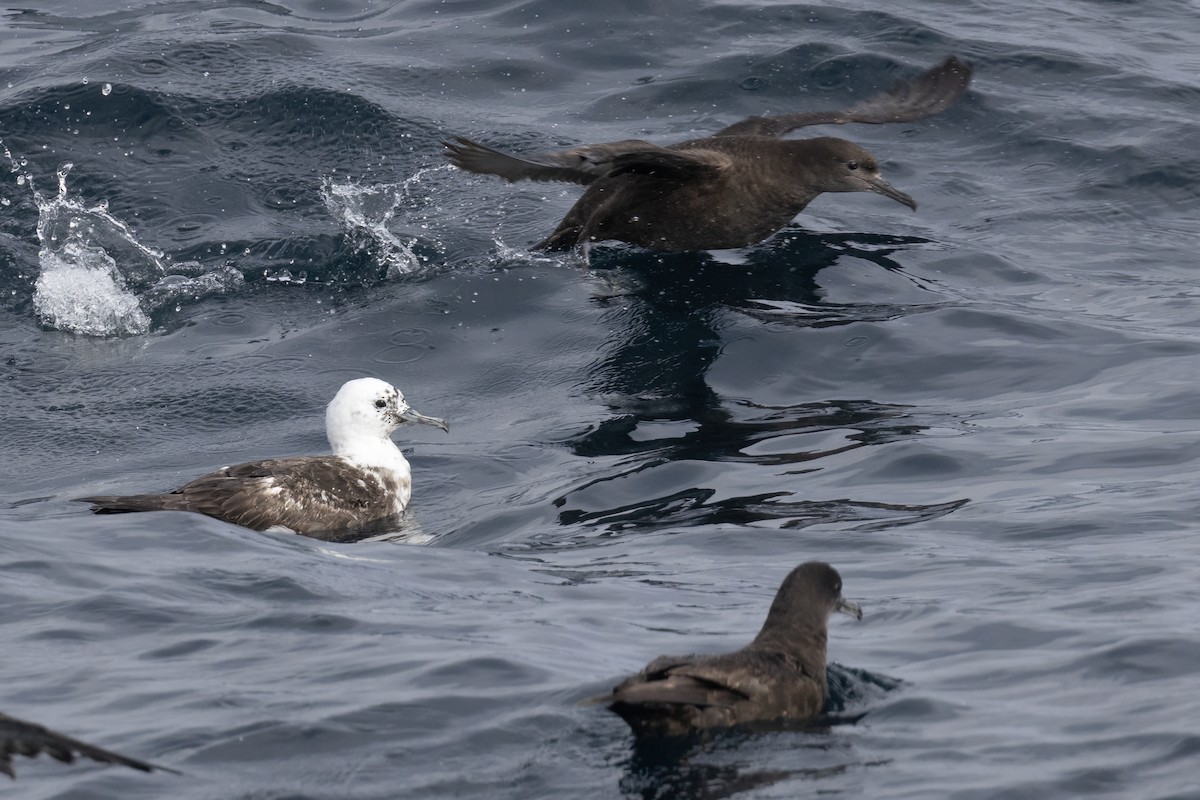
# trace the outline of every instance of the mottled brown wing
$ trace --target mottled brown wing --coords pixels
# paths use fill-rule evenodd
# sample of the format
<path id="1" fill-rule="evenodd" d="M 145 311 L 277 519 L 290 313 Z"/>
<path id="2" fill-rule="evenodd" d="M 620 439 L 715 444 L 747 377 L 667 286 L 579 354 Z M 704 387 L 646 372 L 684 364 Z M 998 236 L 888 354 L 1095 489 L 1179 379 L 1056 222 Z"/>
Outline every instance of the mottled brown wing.
<path id="1" fill-rule="evenodd" d="M 633 140 L 587 145 L 560 151 L 546 151 L 524 156 L 510 155 L 462 137 L 455 137 L 453 142 L 444 142 L 447 158 L 457 167 L 474 173 L 495 175 L 511 182 L 521 180 L 569 182 L 586 185 L 600 177 L 632 172 L 670 171 L 694 173 L 698 175 L 724 167 L 730 160 L 723 153 L 700 150 L 677 151 L 665 148 L 640 140 Z"/>
<path id="2" fill-rule="evenodd" d="M 719 131 L 715 136 L 734 136 L 745 135 L 778 137 L 798 128 L 815 125 L 857 123 L 874 124 L 915 121 L 941 112 L 950 107 L 965 91 L 970 82 L 972 71 L 971 64 L 951 55 L 940 64 L 930 69 L 911 82 L 899 81 L 888 92 L 877 95 L 847 109 L 831 111 L 806 112 L 775 116 L 751 117 Z"/>
<path id="3" fill-rule="evenodd" d="M 180 488 L 176 493 L 184 498 L 186 509 L 218 518 L 255 530 L 263 530 L 278 526 L 302 533 L 317 530 L 333 530 L 352 526 L 361 519 L 363 510 L 379 505 L 387 514 L 385 488 L 374 474 L 363 472 L 337 456 L 314 457 L 309 456 L 266 460 L 235 465 L 201 477 Z M 309 499 L 304 504 L 284 502 L 275 498 L 302 497 Z"/>
<path id="4" fill-rule="evenodd" d="M 15 779 L 15 772 L 11 760 L 13 755 L 35 757 L 43 753 L 62 762 L 71 763 L 78 755 L 103 763 L 119 764 L 147 772 L 157 769 L 170 770 L 97 747 L 51 730 L 37 724 L 25 721 L 0 713 L 0 771 Z"/>

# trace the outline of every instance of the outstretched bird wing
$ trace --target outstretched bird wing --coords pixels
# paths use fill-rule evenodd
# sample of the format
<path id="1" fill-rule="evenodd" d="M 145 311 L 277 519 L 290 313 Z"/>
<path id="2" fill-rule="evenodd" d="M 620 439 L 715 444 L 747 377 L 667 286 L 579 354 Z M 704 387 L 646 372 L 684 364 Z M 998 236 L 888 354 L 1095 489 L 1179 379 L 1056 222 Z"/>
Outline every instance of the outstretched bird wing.
<path id="1" fill-rule="evenodd" d="M 566 150 L 538 152 L 527 156 L 516 156 L 502 152 L 463 137 L 455 137 L 453 141 L 444 142 L 447 158 L 457 167 L 475 173 L 496 175 L 512 182 L 520 180 L 571 182 L 586 185 L 601 177 L 631 172 L 642 173 L 658 172 L 681 173 L 698 176 L 722 169 L 730 162 L 728 156 L 717 151 L 696 149 L 683 151 L 665 148 L 640 140 L 632 140 L 586 145 Z"/>
<path id="2" fill-rule="evenodd" d="M 953 55 L 911 81 L 897 81 L 890 90 L 843 110 L 807 112 L 774 116 L 751 117 L 719 131 L 715 136 L 739 136 L 744 135 L 777 137 L 799 128 L 813 125 L 858 123 L 875 124 L 915 121 L 941 112 L 951 106 L 965 91 L 971 79 L 972 71 L 970 64 Z"/>
<path id="3" fill-rule="evenodd" d="M 15 779 L 15 773 L 11 759 L 13 755 L 33 757 L 43 753 L 65 763 L 72 763 L 76 756 L 83 756 L 98 762 L 118 764 L 147 772 L 157 769 L 174 772 L 162 767 L 118 754 L 61 734 L 34 723 L 22 720 L 0 713 L 0 771 Z"/>

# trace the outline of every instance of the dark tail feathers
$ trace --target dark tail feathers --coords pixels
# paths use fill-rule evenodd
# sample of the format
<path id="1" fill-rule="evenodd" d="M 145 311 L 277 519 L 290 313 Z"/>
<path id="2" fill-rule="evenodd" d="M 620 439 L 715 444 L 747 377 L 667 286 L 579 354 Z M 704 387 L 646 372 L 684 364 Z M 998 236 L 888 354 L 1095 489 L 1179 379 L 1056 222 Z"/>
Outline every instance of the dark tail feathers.
<path id="1" fill-rule="evenodd" d="M 145 495 L 119 496 L 114 495 L 74 498 L 80 502 L 87 502 L 92 504 L 91 511 L 98 514 L 137 512 L 178 509 L 178 505 L 172 501 L 172 495 L 152 494 Z"/>

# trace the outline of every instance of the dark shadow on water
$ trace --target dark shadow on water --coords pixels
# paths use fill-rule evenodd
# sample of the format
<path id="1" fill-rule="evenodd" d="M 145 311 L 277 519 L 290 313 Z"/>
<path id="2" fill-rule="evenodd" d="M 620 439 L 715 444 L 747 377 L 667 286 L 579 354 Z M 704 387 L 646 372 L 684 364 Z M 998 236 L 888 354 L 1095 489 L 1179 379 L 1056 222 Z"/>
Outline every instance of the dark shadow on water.
<path id="1" fill-rule="evenodd" d="M 620 789 L 623 795 L 651 800 L 691 799 L 698 800 L 714 800 L 726 798 L 803 774 L 801 770 L 778 770 L 744 771 L 736 765 L 690 764 L 686 757 L 688 749 L 683 743 L 636 743 L 625 775 L 620 782 Z"/>
<path id="2" fill-rule="evenodd" d="M 870 262 L 887 271 L 902 271 L 902 265 L 891 256 L 910 248 L 927 246 L 933 243 L 921 238 L 856 233 L 850 234 L 817 234 L 796 230 L 781 234 L 764 244 L 742 251 L 733 251 L 739 263 L 730 263 L 709 252 L 667 253 L 620 247 L 595 248 L 590 258 L 591 269 L 598 272 L 617 271 L 635 275 L 640 285 L 629 292 L 660 308 L 695 309 L 720 306 L 753 308 L 758 300 L 770 299 L 823 307 L 816 276 L 821 270 L 834 266 L 845 256 Z"/>
<path id="3" fill-rule="evenodd" d="M 849 530 L 874 531 L 926 521 L 954 512 L 968 503 L 969 499 L 926 505 L 891 504 L 843 499 L 820 501 L 782 501 L 777 498 L 792 496 L 786 492 L 734 498 L 706 504 L 716 490 L 696 489 L 663 498 L 655 498 L 627 507 L 589 513 L 570 511 L 561 513 L 559 519 L 563 525 L 584 524 L 603 528 L 608 536 L 637 532 L 652 532 L 676 528 L 718 525 L 743 525 L 772 520 L 784 520 L 779 527 L 785 529 L 800 529 L 816 525 L 845 525 Z"/>
<path id="4" fill-rule="evenodd" d="M 606 400 L 611 416 L 570 443 L 574 453 L 580 457 L 636 456 L 556 499 L 561 524 L 602 526 L 607 535 L 672 527 L 782 520 L 782 527 L 798 528 L 829 522 L 879 529 L 941 516 L 962 506 L 967 500 L 923 506 L 843 500 L 803 501 L 779 491 L 709 502 L 715 489 L 665 485 L 656 495 L 652 475 L 655 468 L 675 462 L 724 462 L 789 468 L 785 474 L 798 475 L 818 469 L 824 458 L 917 435 L 933 426 L 952 427 L 958 422 L 942 412 L 860 399 L 836 399 L 790 406 L 765 406 L 721 397 L 708 385 L 707 374 L 725 344 L 730 311 L 800 328 L 886 320 L 936 307 L 935 303 L 917 306 L 825 304 L 816 275 L 846 256 L 871 262 L 883 270 L 901 270 L 893 256 L 906 248 L 930 244 L 924 239 L 866 234 L 815 234 L 790 230 L 765 244 L 738 253 L 745 263 L 727 264 L 706 253 L 658 253 L 618 247 L 593 249 L 590 265 L 593 278 L 611 290 L 596 301 L 614 306 L 612 340 L 592 372 L 588 388 Z M 804 371 L 803 352 L 798 350 L 796 370 Z"/>
<path id="5" fill-rule="evenodd" d="M 705 743 L 691 739 L 677 739 L 670 741 L 636 741 L 625 773 L 619 782 L 622 795 L 652 800 L 684 799 L 691 800 L 717 800 L 730 797 L 788 780 L 817 780 L 839 774 L 861 764 L 849 763 L 830 766 L 787 769 L 749 769 L 739 764 L 717 764 L 696 760 L 712 742 Z M 822 733 L 821 727 L 814 725 L 810 730 L 815 735 Z"/>
<path id="6" fill-rule="evenodd" d="M 333 543 L 353 543 L 365 541 L 424 544 L 432 538 L 423 531 L 415 516 L 408 508 L 400 514 L 380 519 L 361 527 L 316 532 L 302 534 L 310 538 Z"/>
<path id="7" fill-rule="evenodd" d="M 655 404 L 639 415 L 636 402 L 628 402 L 623 415 L 605 421 L 574 442 L 574 451 L 584 457 L 641 455 L 555 499 L 562 525 L 582 525 L 601 528 L 608 535 L 720 524 L 746 525 L 777 520 L 782 528 L 802 528 L 820 524 L 842 525 L 855 530 L 879 530 L 936 518 L 961 508 L 968 499 L 925 505 L 900 504 L 844 499 L 804 500 L 782 490 L 710 501 L 717 493 L 716 487 L 665 487 L 657 495 L 650 471 L 672 462 L 720 462 L 788 468 L 787 475 L 799 475 L 819 469 L 820 460 L 868 446 L 885 444 L 916 435 L 934 425 L 947 429 L 957 422 L 948 415 L 896 404 L 843 400 L 775 407 L 745 402 L 719 404 L 715 402 L 695 408 L 691 427 L 681 434 L 657 438 L 638 434 L 645 417 L 659 422 L 663 411 Z M 782 445 L 791 436 L 796 446 Z"/>
<path id="8" fill-rule="evenodd" d="M 610 349 L 596 366 L 590 387 L 596 392 L 624 397 L 613 404 L 616 411 L 630 403 L 635 414 L 649 404 L 660 418 L 700 419 L 720 406 L 704 377 L 723 346 L 723 316 L 733 310 L 774 322 L 805 327 L 843 325 L 866 320 L 887 320 L 937 305 L 904 306 L 875 303 L 860 306 L 824 303 L 815 276 L 847 255 L 867 261 L 893 272 L 902 267 L 891 255 L 908 247 L 928 244 L 924 239 L 863 234 L 812 234 L 798 231 L 782 234 L 770 242 L 742 253 L 745 263 L 735 265 L 721 262 L 706 253 L 659 253 L 619 248 L 600 248 L 592 253 L 591 268 L 597 279 L 609 284 L 598 302 L 623 304 L 623 328 L 616 333 Z"/>
<path id="9" fill-rule="evenodd" d="M 607 420 L 576 441 L 576 454 L 587 457 L 655 452 L 667 460 L 687 459 L 759 464 L 769 466 L 799 465 L 809 461 L 871 445 L 883 444 L 919 434 L 933 424 L 946 425 L 948 421 L 939 416 L 935 421 L 919 408 L 864 400 L 834 400 L 785 406 L 770 406 L 744 401 L 700 407 L 689 420 L 699 425 L 694 429 L 668 438 L 639 436 L 638 424 L 645 420 L 661 421 L 661 409 L 653 402 L 639 403 L 636 399 L 628 403 L 627 415 Z M 802 449 L 751 454 L 754 446 L 780 436 L 831 430 L 853 431 L 833 446 L 811 450 Z"/>

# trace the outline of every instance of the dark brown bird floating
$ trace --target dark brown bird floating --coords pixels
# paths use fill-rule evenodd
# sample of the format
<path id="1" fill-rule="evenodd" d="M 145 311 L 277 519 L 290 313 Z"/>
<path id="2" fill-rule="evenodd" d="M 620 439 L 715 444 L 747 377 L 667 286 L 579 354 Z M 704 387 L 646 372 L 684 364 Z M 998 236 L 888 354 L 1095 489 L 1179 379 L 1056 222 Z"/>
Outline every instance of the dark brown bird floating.
<path id="1" fill-rule="evenodd" d="M 862 608 L 842 598 L 842 581 L 838 572 L 825 562 L 807 562 L 795 568 L 782 583 L 759 633 L 749 645 L 733 653 L 714 655 L 661 656 L 615 687 L 611 693 L 594 699 L 621 716 L 637 734 L 678 736 L 713 728 L 779 720 L 802 721 L 822 713 L 826 699 L 826 650 L 828 617 L 837 610 L 861 620 Z"/>

